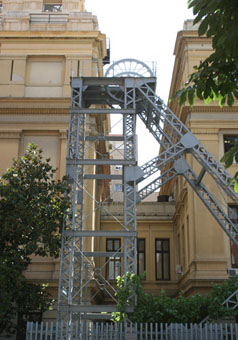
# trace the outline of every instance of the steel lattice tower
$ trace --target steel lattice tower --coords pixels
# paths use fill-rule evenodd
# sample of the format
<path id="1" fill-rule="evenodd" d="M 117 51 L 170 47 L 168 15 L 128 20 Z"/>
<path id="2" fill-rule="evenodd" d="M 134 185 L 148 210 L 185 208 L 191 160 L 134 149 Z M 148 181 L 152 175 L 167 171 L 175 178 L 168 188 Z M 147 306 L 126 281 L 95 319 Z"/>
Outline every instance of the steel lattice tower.
<path id="1" fill-rule="evenodd" d="M 236 243 L 235 235 L 238 231 L 222 208 L 218 204 L 213 196 L 206 188 L 202 181 L 205 171 L 209 174 L 231 199 L 237 200 L 238 196 L 229 185 L 231 177 L 224 168 L 205 148 L 179 119 L 163 102 L 155 93 L 156 78 L 151 76 L 133 78 L 134 74 L 132 70 L 129 77 L 121 77 L 99 78 L 71 78 L 72 94 L 68 140 L 67 165 L 67 174 L 71 188 L 71 210 L 68 212 L 62 237 L 62 249 L 60 275 L 59 294 L 58 320 L 62 326 L 56 337 L 62 339 L 77 339 L 78 330 L 73 326 L 73 320 L 80 320 L 83 328 L 84 321 L 110 317 L 111 313 L 116 311 L 115 287 L 105 276 L 105 263 L 98 266 L 98 258 L 121 258 L 124 276 L 128 272 L 136 273 L 136 203 L 142 200 L 163 185 L 178 175 L 183 175 L 188 182 L 231 240 Z M 90 208 L 92 216 L 99 209 L 103 209 L 103 203 L 97 195 L 90 195 L 85 181 L 94 180 L 109 180 L 115 178 L 110 173 L 100 172 L 104 166 L 122 165 L 123 169 L 122 181 L 124 200 L 124 219 L 120 229 L 114 230 L 102 231 L 96 228 L 91 217 L 91 226 L 87 222 Z M 161 147 L 160 155 L 138 168 L 135 153 L 135 133 L 137 116 L 139 116 Z M 89 117 L 107 114 L 118 114 L 123 116 L 123 137 L 113 137 L 97 133 L 87 135 Z M 111 140 L 123 140 L 124 146 L 124 154 L 122 159 L 111 159 L 103 155 L 88 159 L 87 142 L 94 143 L 102 142 L 106 143 Z M 123 240 L 121 249 L 112 252 L 108 251 L 98 251 L 95 246 L 96 240 L 105 237 L 116 237 Z M 184 155 L 189 152 L 202 166 L 201 172 L 197 175 L 187 163 Z M 97 296 L 103 289 L 114 303 L 110 305 L 93 303 Z M 157 172 L 159 176 L 149 184 L 137 192 L 137 184 Z M 128 309 L 132 309 L 136 302 L 136 297 L 133 292 Z M 89 173 L 89 166 L 94 170 Z"/>

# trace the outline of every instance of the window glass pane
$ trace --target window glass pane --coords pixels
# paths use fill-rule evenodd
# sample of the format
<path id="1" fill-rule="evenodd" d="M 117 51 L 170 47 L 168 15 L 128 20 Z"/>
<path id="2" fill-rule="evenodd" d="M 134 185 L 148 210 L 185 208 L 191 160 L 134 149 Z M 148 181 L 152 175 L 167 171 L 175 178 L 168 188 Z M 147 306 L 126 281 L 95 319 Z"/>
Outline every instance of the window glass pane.
<path id="1" fill-rule="evenodd" d="M 157 252 L 156 257 L 156 269 L 157 279 L 161 279 L 163 278 L 162 275 L 162 254 L 158 254 Z"/>
<path id="2" fill-rule="evenodd" d="M 231 244 L 231 250 L 232 266 L 234 268 L 238 268 L 238 249 L 232 241 Z M 238 242 L 238 236 L 235 236 L 235 238 Z"/>
<path id="3" fill-rule="evenodd" d="M 164 275 L 164 279 L 167 279 L 168 280 L 170 275 L 169 274 L 169 254 L 167 254 L 165 253 L 163 257 L 163 261 Z"/>
<path id="4" fill-rule="evenodd" d="M 228 215 L 231 220 L 234 224 L 238 224 L 238 206 L 234 205 L 229 205 L 228 208 Z M 234 268 L 238 268 L 238 248 L 233 244 L 235 243 L 231 242 L 231 259 L 232 267 Z M 237 234 L 235 237 L 237 241 L 238 237 Z"/>
<path id="5" fill-rule="evenodd" d="M 106 247 L 108 251 L 112 251 L 113 249 L 113 240 L 107 240 L 107 247 Z"/>
<path id="6" fill-rule="evenodd" d="M 163 251 L 168 251 L 169 249 L 168 243 L 169 245 L 168 240 L 163 240 Z"/>
<path id="7" fill-rule="evenodd" d="M 119 276 L 120 276 L 120 259 L 119 261 L 117 257 L 117 261 L 115 263 L 115 275 L 114 279 L 118 278 L 116 277 Z"/>
<path id="8" fill-rule="evenodd" d="M 120 247 L 120 240 L 114 240 L 114 249 L 112 250 L 118 250 Z"/>
<path id="9" fill-rule="evenodd" d="M 169 243 L 169 239 L 157 239 L 155 243 L 155 248 L 156 248 L 155 252 L 156 268 L 156 279 L 159 280 L 169 280 L 170 278 L 170 266 L 169 268 L 170 262 Z"/>
<path id="10" fill-rule="evenodd" d="M 62 10 L 62 4 L 58 3 L 60 4 L 44 4 L 44 11 L 47 12 L 61 12 Z"/>
<path id="11" fill-rule="evenodd" d="M 117 276 L 118 276 L 122 273 L 120 273 L 121 259 L 120 257 L 111 257 L 108 259 L 107 257 L 106 271 L 107 279 L 111 280 L 115 280 Z M 106 242 L 106 250 L 109 251 L 113 252 L 120 251 L 121 244 L 121 240 L 119 239 L 107 239 Z"/>
<path id="12" fill-rule="evenodd" d="M 144 252 L 145 250 L 145 240 L 143 239 L 138 239 L 138 251 L 140 252 Z"/>
<path id="13" fill-rule="evenodd" d="M 234 205 L 230 205 L 228 211 L 228 215 L 229 217 L 233 223 L 238 223 L 238 207 Z"/>
<path id="14" fill-rule="evenodd" d="M 143 253 L 139 253 L 138 256 L 138 275 L 140 275 L 144 273 L 145 269 L 145 254 Z"/>
<path id="15" fill-rule="evenodd" d="M 157 240 L 156 243 L 156 251 L 161 251 L 162 249 L 162 244 L 161 240 Z"/>
<path id="16" fill-rule="evenodd" d="M 113 278 L 114 280 L 114 261 L 110 261 L 109 264 L 109 269 L 108 278 L 112 280 Z"/>
<path id="17" fill-rule="evenodd" d="M 122 192 L 122 184 L 115 184 L 114 187 L 114 191 L 121 192 Z"/>

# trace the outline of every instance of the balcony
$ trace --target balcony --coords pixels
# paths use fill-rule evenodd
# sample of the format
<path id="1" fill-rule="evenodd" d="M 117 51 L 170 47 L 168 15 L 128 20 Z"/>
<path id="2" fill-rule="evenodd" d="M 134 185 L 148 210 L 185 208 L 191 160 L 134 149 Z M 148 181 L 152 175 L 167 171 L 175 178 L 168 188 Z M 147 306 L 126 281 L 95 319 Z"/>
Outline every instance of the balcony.
<path id="1" fill-rule="evenodd" d="M 69 22 L 68 21 L 68 14 L 59 13 L 55 12 L 44 12 L 46 13 L 42 13 L 30 14 L 30 23 L 31 25 L 38 24 L 46 24 L 53 23 L 53 24 L 57 23 L 61 24 Z"/>

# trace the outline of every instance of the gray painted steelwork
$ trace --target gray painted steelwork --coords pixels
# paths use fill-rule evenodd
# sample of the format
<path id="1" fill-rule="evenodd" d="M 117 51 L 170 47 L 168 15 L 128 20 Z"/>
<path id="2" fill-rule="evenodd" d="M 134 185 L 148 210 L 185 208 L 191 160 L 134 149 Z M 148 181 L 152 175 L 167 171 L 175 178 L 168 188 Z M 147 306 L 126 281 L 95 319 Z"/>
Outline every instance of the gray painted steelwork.
<path id="1" fill-rule="evenodd" d="M 72 326 L 75 331 L 76 339 L 91 340 L 150 340 L 207 340 L 238 339 L 238 323 L 217 323 L 193 324 L 157 323 L 131 323 L 93 322 L 88 321 L 81 325 L 79 321 L 74 321 Z M 39 323 L 27 322 L 26 340 L 41 339 L 47 339 L 56 340 L 55 329 L 59 327 L 60 333 L 63 332 L 63 325 L 50 322 Z"/>
<path id="2" fill-rule="evenodd" d="M 81 254 L 87 257 L 122 257 L 125 255 L 121 252 L 99 252 L 95 251 L 93 252 L 86 252 L 78 253 L 78 256 L 81 256 Z M 76 254 L 77 256 L 77 253 Z"/>
<path id="3" fill-rule="evenodd" d="M 131 78 L 122 79 L 114 78 L 110 80 L 103 78 L 72 78 L 72 94 L 70 124 L 66 165 L 68 178 L 72 189 L 71 193 L 72 207 L 66 220 L 63 233 L 59 296 L 58 307 L 58 321 L 65 325 L 63 333 L 56 335 L 61 339 L 75 339 L 75 330 L 71 327 L 73 320 L 78 319 L 84 322 L 89 318 L 99 317 L 99 312 L 105 312 L 100 315 L 102 319 L 107 318 L 112 311 L 116 311 L 116 304 L 112 307 L 105 306 L 92 303 L 88 294 L 89 288 L 94 290 L 93 297 L 100 295 L 102 291 L 116 303 L 115 289 L 111 281 L 105 277 L 105 268 L 111 258 L 122 258 L 124 274 L 128 272 L 136 272 L 136 241 L 137 237 L 136 226 L 136 180 L 143 175 L 142 169 L 138 168 L 135 153 L 135 146 L 136 110 L 135 104 L 137 91 Z M 85 191 L 84 179 L 110 179 L 114 176 L 99 173 L 91 174 L 85 174 L 85 167 L 90 165 L 99 166 L 122 165 L 124 169 L 122 179 L 124 199 L 124 220 L 121 224 L 122 230 L 114 231 L 89 230 L 85 224 L 86 216 L 84 216 L 85 206 L 84 202 L 88 192 Z M 85 136 L 86 128 L 87 114 L 123 114 L 123 131 L 124 153 L 123 159 L 85 159 L 86 140 L 94 143 L 100 140 L 122 140 L 118 137 L 102 136 Z M 97 252 L 87 251 L 85 238 L 94 240 L 101 237 L 117 237 L 123 240 L 121 249 L 116 252 Z M 100 104 L 113 106 L 117 100 L 117 93 L 119 93 L 118 97 L 123 98 L 123 105 L 117 108 L 101 110 L 88 108 L 93 104 Z M 107 262 L 98 267 L 95 262 L 95 258 L 106 257 Z M 135 302 L 135 292 L 130 296 L 130 305 L 132 309 Z M 103 203 L 99 201 L 99 207 L 103 208 Z M 95 200 L 94 207 L 98 204 Z M 146 82 L 152 79 L 145 79 Z"/>
<path id="4" fill-rule="evenodd" d="M 85 323 L 88 318 L 99 318 L 99 311 L 106 313 L 100 316 L 106 319 L 111 312 L 110 308 L 95 304 L 96 299 L 102 293 L 116 303 L 115 288 L 111 281 L 105 276 L 105 269 L 109 262 L 110 258 L 104 263 L 99 265 L 94 261 L 106 253 L 87 251 L 87 244 L 85 238 L 92 237 L 91 245 L 95 244 L 96 237 L 119 237 L 122 241 L 121 247 L 116 253 L 121 252 L 118 257 L 122 259 L 124 274 L 128 272 L 136 273 L 136 203 L 142 200 L 166 183 L 178 175 L 182 175 L 188 182 L 231 240 L 236 243 L 235 236 L 238 231 L 222 208 L 218 205 L 215 199 L 202 183 L 203 176 L 205 171 L 214 178 L 217 183 L 232 199 L 237 200 L 238 196 L 229 185 L 231 177 L 224 168 L 205 148 L 179 119 L 162 101 L 155 93 L 156 78 L 152 77 L 138 78 L 129 77 L 121 78 L 114 77 L 110 78 L 71 78 L 72 92 L 66 170 L 71 188 L 71 208 L 66 219 L 62 237 L 62 249 L 60 273 L 58 308 L 58 321 L 64 325 L 62 333 L 57 333 L 57 337 L 61 339 L 76 339 L 76 333 L 72 326 L 75 318 Z M 118 165 L 123 165 L 123 176 L 122 181 L 124 200 L 123 222 L 117 221 L 121 225 L 122 231 L 112 231 L 89 230 L 85 224 L 90 215 L 84 216 L 85 208 L 85 199 L 90 196 L 86 189 L 84 181 L 89 179 L 93 180 L 112 177 L 99 172 L 101 166 Z M 138 167 L 135 152 L 135 133 L 137 116 L 139 116 L 161 147 L 161 153 L 141 167 Z M 86 125 L 88 114 L 122 114 L 123 122 L 123 137 L 102 136 L 101 131 L 98 135 L 86 136 Z M 99 159 L 85 159 L 86 141 L 93 143 L 99 141 L 122 140 L 124 144 L 124 154 L 122 160 L 115 160 L 103 157 Z M 202 166 L 202 172 L 197 176 L 186 162 L 184 157 L 189 152 Z M 157 178 L 137 192 L 137 184 L 158 171 L 162 172 Z M 91 217 L 93 221 L 95 210 L 104 208 L 103 203 L 95 197 L 91 210 Z M 95 174 L 85 174 L 85 169 L 88 165 L 100 168 Z M 136 300 L 135 292 L 132 292 L 129 303 L 132 309 Z M 102 105 L 111 109 L 91 109 L 90 105 Z M 89 296 L 88 292 L 90 288 L 93 293 Z"/>
<path id="5" fill-rule="evenodd" d="M 107 136 L 102 136 L 98 135 L 96 136 L 86 136 L 86 142 L 87 140 L 90 141 L 101 141 L 99 140 L 108 141 L 124 141 L 124 140 L 123 136 L 115 136 L 111 135 Z"/>
<path id="6" fill-rule="evenodd" d="M 234 309 L 234 310 L 238 309 L 238 289 L 234 291 L 228 298 L 223 301 L 222 305 L 226 307 L 228 309 Z M 202 325 L 203 325 L 209 322 L 214 322 L 214 320 L 208 316 L 207 317 L 203 319 L 200 323 Z"/>
<path id="7" fill-rule="evenodd" d="M 135 110 L 131 109 L 119 109 L 121 110 L 115 109 L 82 109 L 80 110 L 75 110 L 75 113 L 82 114 L 134 114 L 135 112 Z"/>
<path id="8" fill-rule="evenodd" d="M 66 236 L 85 237 L 107 237 L 111 238 L 116 237 L 137 237 L 137 232 L 135 231 L 113 231 L 115 230 L 109 231 L 104 231 L 84 230 L 81 231 L 77 230 L 74 231 L 70 230 L 66 230 L 65 233 Z"/>
<path id="9" fill-rule="evenodd" d="M 67 162 L 68 165 L 134 165 L 134 166 L 138 163 L 134 160 L 126 159 L 68 159 Z"/>
<path id="10" fill-rule="evenodd" d="M 105 73 L 105 77 L 143 77 L 147 76 L 148 77 L 152 77 L 156 75 L 154 70 L 153 70 L 145 63 L 136 59 L 132 59 L 128 58 L 127 59 L 123 59 L 115 62 L 109 67 Z"/>
<path id="11" fill-rule="evenodd" d="M 89 175 L 85 175 L 84 178 L 87 179 L 106 179 L 111 180 L 115 179 L 113 180 L 117 179 L 121 180 L 122 179 L 122 175 L 114 175 L 98 174 L 93 175 L 91 174 L 87 174 Z"/>

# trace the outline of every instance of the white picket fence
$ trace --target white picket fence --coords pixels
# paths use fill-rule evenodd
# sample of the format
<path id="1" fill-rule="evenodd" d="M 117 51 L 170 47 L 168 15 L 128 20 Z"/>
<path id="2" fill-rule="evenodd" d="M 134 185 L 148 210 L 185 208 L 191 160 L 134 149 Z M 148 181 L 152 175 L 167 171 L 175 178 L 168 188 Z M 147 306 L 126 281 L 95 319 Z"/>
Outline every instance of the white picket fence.
<path id="1" fill-rule="evenodd" d="M 194 324 L 151 324 L 147 323 L 143 324 L 134 323 L 136 324 L 110 323 L 94 323 L 88 322 L 81 325 L 76 321 L 72 326 L 71 330 L 72 334 L 71 339 L 79 340 L 151 340 L 238 340 L 238 324 L 207 323 L 202 325 Z M 58 326 L 58 333 L 57 340 L 61 339 L 61 334 L 65 334 L 65 330 L 58 325 L 53 323 L 38 323 L 28 322 L 27 327 L 26 340 L 56 340 L 56 329 Z"/>

